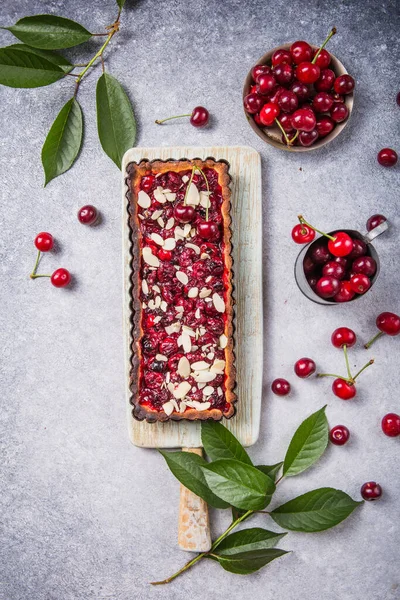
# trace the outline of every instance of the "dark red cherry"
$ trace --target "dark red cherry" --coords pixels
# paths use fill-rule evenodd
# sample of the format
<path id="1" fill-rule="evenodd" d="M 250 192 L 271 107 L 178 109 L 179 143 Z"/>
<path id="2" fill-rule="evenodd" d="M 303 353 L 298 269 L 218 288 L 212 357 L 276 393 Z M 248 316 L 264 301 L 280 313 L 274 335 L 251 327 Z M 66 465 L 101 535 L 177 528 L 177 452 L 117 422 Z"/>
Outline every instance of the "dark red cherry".
<path id="1" fill-rule="evenodd" d="M 258 76 L 270 74 L 272 71 L 270 67 L 266 65 L 256 65 L 256 66 L 252 68 L 251 73 L 252 77 L 255 82 L 257 81 Z"/>
<path id="2" fill-rule="evenodd" d="M 352 268 L 352 272 L 358 274 L 363 274 L 371 277 L 375 274 L 376 270 L 376 261 L 372 257 L 368 256 L 361 256 L 353 261 Z"/>
<path id="3" fill-rule="evenodd" d="M 258 113 L 264 103 L 262 97 L 259 95 L 255 93 L 251 93 L 246 96 L 245 97 L 243 101 L 245 110 L 249 113 L 252 114 Z"/>
<path id="4" fill-rule="evenodd" d="M 343 232 L 338 232 L 333 235 L 334 240 L 328 240 L 328 248 L 330 253 L 337 257 L 341 257 L 346 256 L 352 251 L 353 247 L 353 243 L 351 237 L 347 233 Z"/>
<path id="5" fill-rule="evenodd" d="M 272 64 L 274 67 L 278 65 L 286 63 L 287 64 L 291 64 L 292 62 L 292 57 L 289 51 L 284 49 L 277 49 L 273 54 L 271 60 Z"/>
<path id="6" fill-rule="evenodd" d="M 330 430 L 329 436 L 330 440 L 334 445 L 338 445 L 340 446 L 345 444 L 349 439 L 350 435 L 350 431 L 346 426 L 342 425 L 337 425 Z"/>
<path id="7" fill-rule="evenodd" d="M 277 82 L 282 85 L 286 85 L 290 84 L 293 79 L 293 69 L 291 65 L 286 63 L 277 65 L 274 69 L 273 73 Z"/>
<path id="8" fill-rule="evenodd" d="M 260 118 L 260 114 L 258 113 L 253 116 L 254 120 L 259 127 L 262 127 L 262 124 Z"/>
<path id="9" fill-rule="evenodd" d="M 46 232 L 40 232 L 36 237 L 34 241 L 34 243 L 37 249 L 41 252 L 47 252 L 51 250 L 53 248 L 54 244 L 54 239 L 52 235 L 50 233 Z"/>
<path id="10" fill-rule="evenodd" d="M 271 385 L 271 389 L 273 393 L 280 396 L 284 396 L 290 393 L 291 388 L 290 383 L 286 380 L 282 378 L 278 378 L 273 381 Z"/>
<path id="11" fill-rule="evenodd" d="M 201 106 L 196 106 L 193 110 L 190 117 L 190 121 L 191 125 L 197 128 L 203 127 L 207 125 L 209 120 L 209 113 L 207 109 Z"/>
<path id="12" fill-rule="evenodd" d="M 336 302 L 346 302 L 350 301 L 354 298 L 355 294 L 355 293 L 352 289 L 350 283 L 350 281 L 346 280 L 344 281 L 340 281 L 340 287 L 339 292 L 332 298 Z"/>
<path id="13" fill-rule="evenodd" d="M 314 85 L 317 92 L 326 91 L 324 92 L 329 92 L 332 88 L 335 78 L 335 73 L 330 69 L 322 69 L 320 75 L 319 79 L 316 81 Z"/>
<path id="14" fill-rule="evenodd" d="M 316 266 L 313 262 L 310 256 L 306 255 L 303 261 L 303 266 L 304 272 L 307 276 L 308 275 L 314 272 L 316 268 Z"/>
<path id="15" fill-rule="evenodd" d="M 376 325 L 379 330 L 384 333 L 390 336 L 397 336 L 400 332 L 400 318 L 397 314 L 389 312 L 384 312 L 379 314 L 376 320 Z"/>
<path id="16" fill-rule="evenodd" d="M 281 86 L 277 86 L 279 87 L 276 87 L 273 93 L 268 97 L 268 101 L 271 103 L 277 104 L 280 96 L 283 91 L 286 89 Z"/>
<path id="17" fill-rule="evenodd" d="M 298 99 L 295 93 L 289 90 L 284 90 L 279 94 L 278 104 L 282 111 L 286 113 L 291 113 L 297 109 L 298 105 Z"/>
<path id="18" fill-rule="evenodd" d="M 327 247 L 326 243 L 322 241 L 319 241 L 312 245 L 310 252 L 310 256 L 313 262 L 319 265 L 323 264 L 327 262 L 332 259 L 332 257 Z"/>
<path id="19" fill-rule="evenodd" d="M 335 278 L 340 280 L 344 278 L 346 271 L 344 267 L 340 264 L 334 261 L 330 261 L 324 265 L 322 270 L 322 274 L 325 276 L 331 276 Z"/>
<path id="20" fill-rule="evenodd" d="M 400 93 L 399 91 L 396 97 L 396 101 L 398 106 L 400 106 Z"/>
<path id="21" fill-rule="evenodd" d="M 371 216 L 368 220 L 366 224 L 366 227 L 368 232 L 387 220 L 385 216 L 380 214 L 376 214 Z"/>
<path id="22" fill-rule="evenodd" d="M 340 378 L 338 378 L 333 381 L 332 386 L 332 390 L 335 396 L 336 396 L 343 400 L 350 400 L 356 396 L 356 389 L 355 385 L 348 382 Z"/>
<path id="23" fill-rule="evenodd" d="M 330 115 L 332 120 L 336 123 L 338 123 L 342 122 L 347 119 L 349 112 L 348 108 L 347 107 L 343 102 L 343 104 L 339 103 L 334 103 L 330 111 Z"/>
<path id="24" fill-rule="evenodd" d="M 298 137 L 295 138 L 297 139 L 294 139 L 297 133 L 298 132 L 292 131 L 287 133 L 286 132 L 286 137 L 282 133 L 281 140 L 284 145 L 288 145 L 287 143 L 287 139 L 291 142 L 293 142 L 289 145 L 293 146 L 297 145 L 298 141 Z"/>
<path id="25" fill-rule="evenodd" d="M 313 84 L 319 79 L 321 70 L 319 66 L 310 62 L 306 61 L 307 62 L 302 62 L 297 66 L 296 71 L 296 76 L 299 81 L 306 84 Z"/>
<path id="26" fill-rule="evenodd" d="M 197 224 L 197 231 L 200 237 L 206 240 L 217 241 L 220 236 L 220 230 L 218 224 L 214 222 L 210 221 L 205 221 Z"/>
<path id="27" fill-rule="evenodd" d="M 335 330 L 332 334 L 331 339 L 332 345 L 337 348 L 343 348 L 344 345 L 349 348 L 355 345 L 357 339 L 356 335 L 354 331 L 346 327 L 340 327 Z"/>
<path id="28" fill-rule="evenodd" d="M 340 288 L 340 284 L 339 280 L 333 277 L 329 276 L 322 276 L 318 281 L 316 287 L 316 293 L 321 297 L 326 299 L 331 298 L 338 293 Z"/>
<path id="29" fill-rule="evenodd" d="M 156 178 L 152 175 L 145 175 L 144 177 L 143 175 L 141 182 L 141 189 L 147 193 L 151 192 L 153 190 Z"/>
<path id="30" fill-rule="evenodd" d="M 307 276 L 307 281 L 310 287 L 315 291 L 316 285 L 317 285 L 318 277 L 314 274 L 312 274 Z"/>
<path id="31" fill-rule="evenodd" d="M 381 426 L 383 433 L 389 437 L 396 437 L 400 435 L 400 416 L 395 413 L 388 413 L 383 417 L 381 422 Z"/>
<path id="32" fill-rule="evenodd" d="M 301 244 L 305 244 L 311 242 L 315 237 L 315 230 L 307 225 L 303 224 L 298 224 L 292 228 L 292 238 L 296 243 Z"/>
<path id="33" fill-rule="evenodd" d="M 273 74 L 268 74 L 266 75 L 260 75 L 257 79 L 257 92 L 262 95 L 266 95 L 272 93 L 277 86 L 277 82 Z"/>
<path id="34" fill-rule="evenodd" d="M 331 61 L 331 57 L 329 53 L 329 52 L 324 49 L 322 49 L 319 54 L 315 62 L 321 69 L 326 69 L 329 65 Z M 314 54 L 313 58 L 314 58 L 318 51 L 317 50 Z"/>
<path id="35" fill-rule="evenodd" d="M 353 249 L 352 250 L 348 256 L 349 259 L 354 259 L 363 256 L 367 253 L 367 247 L 366 243 L 362 240 L 358 238 L 353 238 L 352 241 L 353 245 Z"/>
<path id="36" fill-rule="evenodd" d="M 291 123 L 291 117 L 290 115 L 285 113 L 281 113 L 278 118 L 278 120 L 286 133 L 289 133 L 294 131 L 293 127 Z"/>
<path id="37" fill-rule="evenodd" d="M 313 103 L 313 107 L 316 112 L 323 113 L 328 112 L 331 108 L 333 104 L 333 100 L 330 94 L 326 92 L 319 92 L 314 96 Z"/>
<path id="38" fill-rule="evenodd" d="M 295 129 L 302 131 L 311 131 L 315 128 L 316 124 L 316 118 L 314 112 L 309 108 L 300 108 L 294 112 L 291 119 L 292 125 Z"/>
<path id="39" fill-rule="evenodd" d="M 336 93 L 337 92 L 331 92 L 331 95 L 335 104 L 338 103 L 344 103 L 345 99 L 345 97 L 341 95 Z"/>
<path id="40" fill-rule="evenodd" d="M 296 81 L 290 86 L 290 90 L 294 92 L 298 98 L 300 102 L 302 102 L 309 98 L 310 92 L 310 91 L 309 87 L 305 84 L 298 81 Z"/>
<path id="41" fill-rule="evenodd" d="M 98 217 L 98 212 L 96 208 L 92 205 L 84 205 L 78 212 L 78 220 L 83 224 L 92 225 L 97 221 Z M 142 188 L 143 186 L 143 180 L 142 182 Z"/>
<path id="42" fill-rule="evenodd" d="M 354 78 L 347 74 L 343 74 L 336 78 L 334 82 L 334 91 L 339 94 L 343 95 L 351 93 L 354 90 L 355 84 Z"/>
<path id="43" fill-rule="evenodd" d="M 319 135 L 319 137 L 324 137 L 328 135 L 334 129 L 335 125 L 335 123 L 330 117 L 326 116 L 320 116 L 317 120 L 316 125 L 316 129 Z"/>
<path id="44" fill-rule="evenodd" d="M 195 210 L 194 206 L 181 203 L 177 203 L 174 208 L 174 217 L 178 222 L 183 223 L 188 223 L 192 221 L 195 215 Z"/>
<path id="45" fill-rule="evenodd" d="M 364 483 L 361 488 L 361 495 L 364 500 L 370 501 L 374 501 L 378 499 L 382 496 L 382 489 L 380 485 L 373 481 L 369 481 L 371 482 Z"/>
<path id="46" fill-rule="evenodd" d="M 279 106 L 275 103 L 269 102 L 263 106 L 260 112 L 260 119 L 261 123 L 265 126 L 270 126 L 275 122 L 275 118 L 279 116 L 280 110 Z"/>
<path id="47" fill-rule="evenodd" d="M 300 145 L 304 147 L 307 147 L 312 145 L 317 140 L 319 136 L 318 135 L 317 129 L 315 129 L 309 132 L 303 131 L 299 132 L 299 137 L 298 137 Z"/>
<path id="48" fill-rule="evenodd" d="M 307 378 L 311 376 L 316 370 L 316 364 L 311 358 L 304 357 L 295 362 L 294 369 L 296 375 L 300 378 Z"/>
<path id="49" fill-rule="evenodd" d="M 364 294 L 371 286 L 371 282 L 368 276 L 363 274 L 353 274 L 350 280 L 350 285 L 353 291 L 358 294 Z"/>
<path id="50" fill-rule="evenodd" d="M 395 165 L 397 163 L 398 157 L 397 153 L 392 149 L 390 148 L 385 148 L 381 150 L 380 151 L 377 156 L 377 159 L 380 165 L 387 167 L 391 167 Z"/>
<path id="51" fill-rule="evenodd" d="M 313 50 L 307 42 L 303 41 L 297 41 L 292 44 L 290 49 L 290 53 L 295 64 L 299 64 L 302 62 L 311 60 L 313 56 Z"/>

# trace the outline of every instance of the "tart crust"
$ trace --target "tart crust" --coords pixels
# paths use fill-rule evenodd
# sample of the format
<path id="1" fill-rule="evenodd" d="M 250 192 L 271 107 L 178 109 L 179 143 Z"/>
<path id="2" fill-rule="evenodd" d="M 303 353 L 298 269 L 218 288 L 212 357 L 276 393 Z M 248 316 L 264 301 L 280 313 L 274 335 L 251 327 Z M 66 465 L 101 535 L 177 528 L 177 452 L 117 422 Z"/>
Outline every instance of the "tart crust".
<path id="1" fill-rule="evenodd" d="M 229 163 L 223 160 L 216 160 L 210 157 L 206 159 L 158 160 L 149 161 L 145 159 L 138 163 L 132 162 L 128 164 L 126 182 L 128 190 L 126 195 L 128 202 L 128 222 L 130 234 L 131 275 L 130 302 L 131 314 L 131 364 L 129 388 L 131 392 L 130 402 L 133 407 L 132 414 L 138 421 L 157 422 L 188 420 L 220 420 L 224 417 L 229 419 L 236 413 L 235 404 L 237 398 L 234 390 L 236 385 L 236 373 L 234 349 L 234 330 L 233 265 L 231 235 L 231 192 L 229 186 L 231 179 L 229 173 Z M 225 306 L 225 326 L 224 333 L 227 338 L 227 345 L 225 349 L 225 399 L 229 406 L 228 410 L 213 408 L 201 411 L 187 407 L 184 413 L 175 411 L 169 415 L 162 411 L 139 403 L 139 375 L 142 353 L 140 341 L 144 332 L 141 323 L 142 307 L 140 297 L 141 282 L 140 267 L 142 240 L 137 201 L 141 178 L 145 175 L 160 175 L 169 171 L 178 172 L 192 169 L 195 166 L 214 169 L 218 175 L 218 182 L 222 190 L 222 199 L 221 212 L 223 219 L 222 230 L 225 278 L 226 289 Z"/>

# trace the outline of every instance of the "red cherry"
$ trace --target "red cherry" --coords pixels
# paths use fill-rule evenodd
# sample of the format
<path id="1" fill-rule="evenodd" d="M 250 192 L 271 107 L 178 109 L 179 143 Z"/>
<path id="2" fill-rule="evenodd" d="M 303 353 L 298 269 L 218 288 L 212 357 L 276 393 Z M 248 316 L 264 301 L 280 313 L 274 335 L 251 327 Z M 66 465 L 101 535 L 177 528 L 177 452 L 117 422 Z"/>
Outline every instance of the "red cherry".
<path id="1" fill-rule="evenodd" d="M 285 113 L 281 113 L 278 118 L 278 120 L 286 133 L 290 133 L 293 132 L 293 128 L 291 122 L 291 117 L 290 115 Z"/>
<path id="2" fill-rule="evenodd" d="M 286 89 L 281 86 L 277 86 L 271 95 L 269 95 L 268 100 L 270 103 L 277 104 L 280 96 L 285 90 Z"/>
<path id="3" fill-rule="evenodd" d="M 368 220 L 366 224 L 366 227 L 368 232 L 387 220 L 385 216 L 380 214 L 376 214 L 371 216 Z"/>
<path id="4" fill-rule="evenodd" d="M 286 380 L 282 378 L 278 378 L 273 381 L 271 385 L 271 389 L 273 393 L 279 396 L 284 396 L 290 393 L 291 388 L 290 383 Z"/>
<path id="5" fill-rule="evenodd" d="M 400 433 L 400 415 L 393 413 L 388 413 L 382 418 L 381 425 L 383 433 L 389 437 L 397 437 Z"/>
<path id="6" fill-rule="evenodd" d="M 51 276 L 51 281 L 52 285 L 58 288 L 60 288 L 68 286 L 71 281 L 71 277 L 70 273 L 67 269 L 63 268 L 58 268 Z"/>
<path id="7" fill-rule="evenodd" d="M 280 110 L 279 106 L 275 103 L 269 102 L 263 106 L 260 112 L 260 119 L 261 123 L 265 126 L 269 126 L 273 124 L 275 120 L 275 118 L 279 116 Z"/>
<path id="8" fill-rule="evenodd" d="M 292 238 L 295 242 L 299 244 L 303 244 L 311 242 L 315 237 L 315 230 L 307 225 L 303 224 L 299 224 L 294 226 L 292 230 Z"/>
<path id="9" fill-rule="evenodd" d="M 289 51 L 284 49 L 277 49 L 273 54 L 271 60 L 273 66 L 275 66 L 286 63 L 287 64 L 291 64 L 292 62 L 292 57 Z"/>
<path id="10" fill-rule="evenodd" d="M 34 243 L 37 249 L 41 252 L 47 252 L 51 250 L 53 248 L 54 244 L 54 240 L 53 236 L 49 233 L 45 232 L 40 232 L 36 237 L 34 241 Z"/>
<path id="11" fill-rule="evenodd" d="M 332 257 L 325 242 L 319 240 L 314 243 L 310 249 L 310 256 L 314 263 L 319 264 L 323 264 L 331 260 Z"/>
<path id="12" fill-rule="evenodd" d="M 335 127 L 335 123 L 330 117 L 326 116 L 322 116 L 317 119 L 316 126 L 317 131 L 319 135 L 319 137 L 324 137 L 330 133 L 334 128 Z"/>
<path id="13" fill-rule="evenodd" d="M 381 150 L 380 151 L 377 156 L 377 159 L 380 165 L 387 167 L 391 167 L 395 165 L 397 163 L 398 157 L 397 153 L 392 149 L 390 148 L 385 148 Z"/>
<path id="14" fill-rule="evenodd" d="M 337 425 L 331 429 L 329 434 L 330 440 L 334 445 L 340 445 L 338 446 L 344 445 L 348 441 L 350 436 L 350 432 L 348 428 L 343 425 Z"/>
<path id="15" fill-rule="evenodd" d="M 332 119 L 335 123 L 339 123 L 342 122 L 347 119 L 349 112 L 349 111 L 346 105 L 344 104 L 338 103 L 334 103 L 330 111 L 330 115 Z"/>
<path id="16" fill-rule="evenodd" d="M 329 65 L 331 61 L 331 57 L 329 53 L 329 52 L 324 49 L 322 49 L 319 54 L 315 62 L 321 69 L 326 69 Z M 313 58 L 314 58 L 318 51 L 317 50 L 314 54 Z"/>
<path id="17" fill-rule="evenodd" d="M 371 482 L 364 483 L 361 488 L 361 495 L 363 499 L 369 501 L 373 501 L 379 499 L 382 495 L 382 489 L 380 485 L 373 481 L 369 481 Z"/>
<path id="18" fill-rule="evenodd" d="M 284 63 L 285 64 L 280 64 L 274 67 L 273 73 L 277 82 L 282 85 L 286 85 L 290 84 L 293 79 L 293 69 L 291 65 Z"/>
<path id="19" fill-rule="evenodd" d="M 367 247 L 366 243 L 362 240 L 358 238 L 355 238 L 352 240 L 353 244 L 353 248 L 351 252 L 348 256 L 349 259 L 354 259 L 364 255 L 367 253 Z"/>
<path id="20" fill-rule="evenodd" d="M 355 87 L 355 83 L 354 78 L 347 74 L 343 74 L 336 78 L 334 84 L 334 91 L 337 93 L 342 95 L 351 93 Z"/>
<path id="21" fill-rule="evenodd" d="M 98 212 L 96 208 L 92 205 L 84 205 L 78 212 L 78 220 L 83 224 L 91 225 L 95 223 L 97 221 L 98 217 Z"/>
<path id="22" fill-rule="evenodd" d="M 346 270 L 345 270 L 344 266 L 340 264 L 335 261 L 330 261 L 324 265 L 322 270 L 322 274 L 325 276 L 331 276 L 335 278 L 340 280 L 344 278 Z"/>
<path id="23" fill-rule="evenodd" d="M 379 314 L 376 320 L 376 325 L 379 330 L 384 333 L 390 336 L 397 336 L 400 332 L 400 318 L 397 314 L 389 312 L 384 312 Z"/>
<path id="24" fill-rule="evenodd" d="M 317 282 L 316 289 L 316 293 L 321 297 L 326 299 L 334 296 L 338 293 L 340 288 L 340 284 L 339 280 L 333 277 L 324 277 L 326 276 L 320 278 Z"/>
<path id="25" fill-rule="evenodd" d="M 165 261 L 171 261 L 172 259 L 172 253 L 171 251 L 165 250 L 162 247 L 157 253 L 160 260 Z"/>
<path id="26" fill-rule="evenodd" d="M 346 280 L 347 281 L 341 281 L 340 283 L 340 287 L 339 292 L 332 298 L 336 302 L 346 302 L 350 301 L 354 298 L 355 294 L 350 285 L 350 282 Z"/>
<path id="27" fill-rule="evenodd" d="M 195 208 L 191 205 L 186 205 L 182 203 L 177 203 L 174 208 L 174 218 L 181 223 L 188 223 L 192 221 L 195 215 Z"/>
<path id="28" fill-rule="evenodd" d="M 282 111 L 287 112 L 285 113 L 290 113 L 297 109 L 298 105 L 298 99 L 295 93 L 289 90 L 283 90 L 280 94 L 278 100 L 278 104 Z"/>
<path id="29" fill-rule="evenodd" d="M 266 75 L 260 75 L 257 79 L 257 92 L 262 95 L 267 95 L 273 92 L 277 85 L 277 82 L 275 78 L 271 73 Z"/>
<path id="30" fill-rule="evenodd" d="M 313 107 L 316 112 L 323 113 L 328 112 L 331 108 L 333 104 L 333 99 L 331 95 L 326 92 L 319 92 L 314 96 L 313 103 Z"/>
<path id="31" fill-rule="evenodd" d="M 354 384 L 352 384 L 342 379 L 338 378 L 333 381 L 332 386 L 332 390 L 335 396 L 336 396 L 343 400 L 350 400 L 356 396 L 356 389 Z"/>
<path id="32" fill-rule="evenodd" d="M 269 66 L 265 65 L 256 65 L 256 66 L 252 68 L 251 73 L 252 77 L 255 82 L 257 81 L 258 76 L 271 73 L 271 69 Z"/>
<path id="33" fill-rule="evenodd" d="M 296 81 L 291 85 L 290 90 L 294 92 L 298 98 L 300 102 L 304 101 L 308 98 L 310 94 L 310 90 L 309 88 L 306 84 Z"/>
<path id="34" fill-rule="evenodd" d="M 260 118 L 260 117 L 259 113 L 258 113 L 253 116 L 254 120 L 255 121 L 257 125 L 261 127 L 262 125 Z"/>
<path id="35" fill-rule="evenodd" d="M 350 281 L 350 285 L 353 291 L 358 294 L 364 294 L 371 286 L 371 282 L 368 276 L 361 274 L 356 274 L 351 277 Z"/>
<path id="36" fill-rule="evenodd" d="M 142 177 L 141 186 L 142 190 L 146 192 L 147 193 L 153 190 L 156 178 L 152 175 L 146 175 Z"/>
<path id="37" fill-rule="evenodd" d="M 308 275 L 314 272 L 316 267 L 316 266 L 313 262 L 310 256 L 306 256 L 303 261 L 303 266 L 304 272 L 307 276 Z"/>
<path id="38" fill-rule="evenodd" d="M 295 374 L 300 378 L 307 378 L 313 374 L 316 370 L 316 365 L 314 361 L 309 358 L 305 357 L 300 359 L 295 363 L 294 368 Z"/>
<path id="39" fill-rule="evenodd" d="M 209 240 L 217 241 L 220 236 L 220 230 L 218 224 L 214 222 L 210 221 L 204 221 L 197 224 L 197 231 L 199 236 L 204 239 Z"/>
<path id="40" fill-rule="evenodd" d="M 362 256 L 357 258 L 353 261 L 352 268 L 352 272 L 356 274 L 363 274 L 369 276 L 367 277 L 372 277 L 375 273 L 377 268 L 376 261 L 372 257 L 368 256 Z"/>
<path id="41" fill-rule="evenodd" d="M 348 255 L 352 251 L 353 247 L 353 243 L 351 237 L 347 233 L 343 232 L 338 232 L 333 235 L 334 240 L 328 240 L 328 248 L 331 254 L 337 257 L 342 257 Z"/>
<path id="42" fill-rule="evenodd" d="M 296 78 L 301 82 L 307 84 L 313 84 L 319 79 L 321 70 L 319 66 L 310 62 L 306 61 L 307 62 L 301 62 L 298 66 L 296 70 Z"/>
<path id="43" fill-rule="evenodd" d="M 319 79 L 315 83 L 315 89 L 319 92 L 323 91 L 328 92 L 330 91 L 333 85 L 335 78 L 335 73 L 330 69 L 322 69 L 320 75 Z"/>
<path id="44" fill-rule="evenodd" d="M 304 147 L 308 147 L 312 145 L 318 138 L 318 134 L 317 129 L 315 129 L 309 132 L 303 131 L 299 132 L 299 137 L 298 137 L 300 145 Z"/>
<path id="45" fill-rule="evenodd" d="M 299 64 L 302 62 L 311 60 L 313 56 L 313 50 L 307 42 L 303 41 L 297 41 L 293 43 L 290 49 L 290 53 L 295 64 Z"/>
<path id="46" fill-rule="evenodd" d="M 300 108 L 294 112 L 291 119 L 292 125 L 295 129 L 302 131 L 311 131 L 315 128 L 316 124 L 316 118 L 314 112 L 309 108 Z"/>
<path id="47" fill-rule="evenodd" d="M 332 344 L 337 348 L 343 348 L 344 344 L 348 348 L 349 348 L 355 345 L 357 339 L 354 331 L 346 327 L 340 327 L 335 330 L 332 334 L 331 339 Z"/>
<path id="48" fill-rule="evenodd" d="M 190 122 L 194 127 L 199 128 L 206 126 L 209 120 L 209 113 L 207 109 L 201 106 L 198 106 L 193 109 L 190 119 Z"/>
<path id="49" fill-rule="evenodd" d="M 246 112 L 250 113 L 251 114 L 255 114 L 260 110 L 263 105 L 263 100 L 259 94 L 255 93 L 251 93 L 246 96 L 245 97 L 243 101 Z"/>

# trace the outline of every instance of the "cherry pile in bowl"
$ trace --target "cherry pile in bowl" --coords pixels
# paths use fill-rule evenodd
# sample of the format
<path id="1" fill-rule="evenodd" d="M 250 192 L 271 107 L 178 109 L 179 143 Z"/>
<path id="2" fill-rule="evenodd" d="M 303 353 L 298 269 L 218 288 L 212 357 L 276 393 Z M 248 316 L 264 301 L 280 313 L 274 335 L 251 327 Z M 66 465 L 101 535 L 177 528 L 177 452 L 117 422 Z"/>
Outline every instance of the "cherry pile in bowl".
<path id="1" fill-rule="evenodd" d="M 289 49 L 281 48 L 272 53 L 271 64 L 258 64 L 251 69 L 252 83 L 244 100 L 244 109 L 260 128 L 278 126 L 282 133 L 282 143 L 288 146 L 299 145 L 307 148 L 312 145 L 319 139 L 325 137 L 333 131 L 336 125 L 346 120 L 349 114 L 349 110 L 345 102 L 345 96 L 354 92 L 355 80 L 348 74 L 337 75 L 332 68 L 330 54 L 323 47 L 337 30 L 333 29 L 324 43 L 317 51 L 305 41 L 295 41 Z"/>

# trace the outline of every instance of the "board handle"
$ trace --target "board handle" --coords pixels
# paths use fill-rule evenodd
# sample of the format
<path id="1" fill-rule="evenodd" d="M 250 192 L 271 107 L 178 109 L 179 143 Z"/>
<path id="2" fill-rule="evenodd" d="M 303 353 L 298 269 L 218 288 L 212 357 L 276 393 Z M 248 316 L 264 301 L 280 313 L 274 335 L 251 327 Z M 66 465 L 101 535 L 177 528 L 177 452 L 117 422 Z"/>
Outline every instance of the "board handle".
<path id="1" fill-rule="evenodd" d="M 179 547 L 183 550 L 193 552 L 208 552 L 211 548 L 211 539 L 209 521 L 208 506 L 205 501 L 181 484 L 180 493 L 179 521 L 178 528 L 178 541 Z M 202 448 L 182 448 L 186 452 L 192 452 L 202 457 Z"/>

